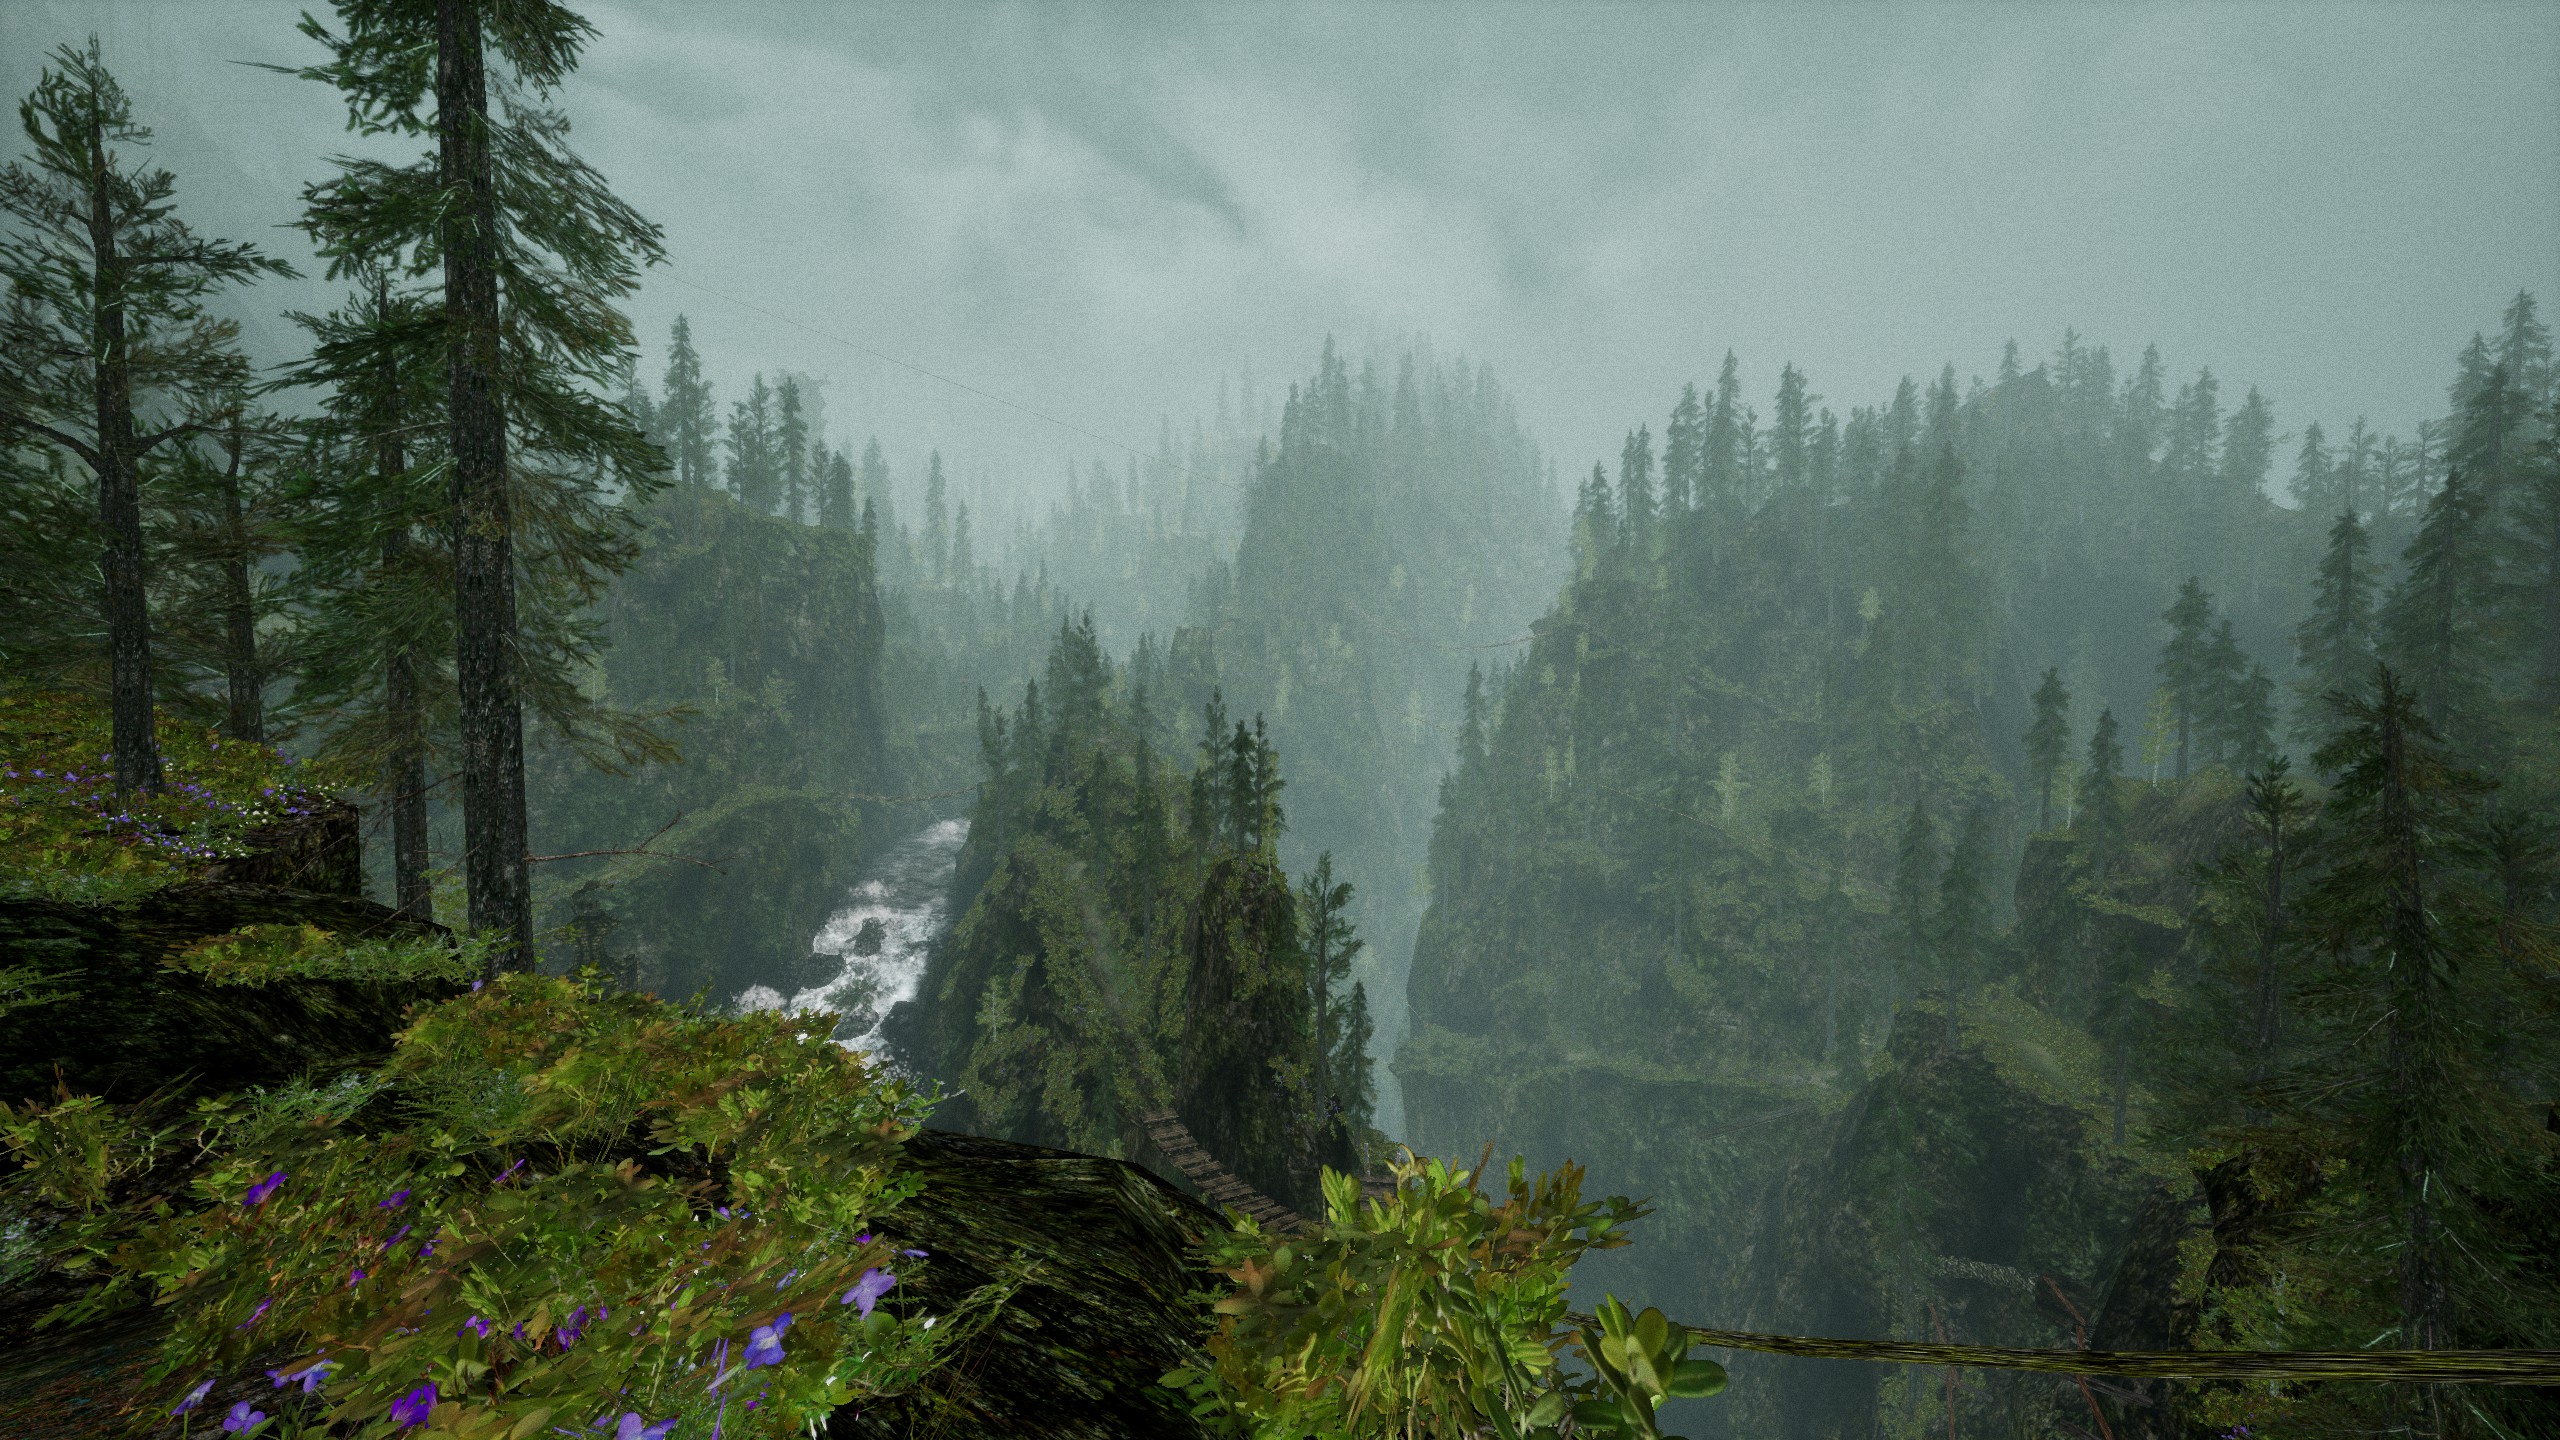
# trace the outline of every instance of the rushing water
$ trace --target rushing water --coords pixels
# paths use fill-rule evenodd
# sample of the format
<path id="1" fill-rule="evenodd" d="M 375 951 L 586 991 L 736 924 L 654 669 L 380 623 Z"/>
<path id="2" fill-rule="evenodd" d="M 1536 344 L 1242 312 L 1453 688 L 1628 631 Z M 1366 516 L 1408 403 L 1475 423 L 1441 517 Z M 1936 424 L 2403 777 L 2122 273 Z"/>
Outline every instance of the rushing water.
<path id="1" fill-rule="evenodd" d="M 834 978 L 787 996 L 772 986 L 753 985 L 736 997 L 738 1009 L 787 1009 L 793 1012 L 834 1011 L 844 1018 L 834 1034 L 839 1043 L 875 1053 L 881 1048 L 881 1026 L 893 1007 L 916 996 L 930 948 L 948 923 L 948 889 L 969 828 L 966 819 L 943 820 L 905 839 L 881 858 L 812 941 L 812 953 L 841 957 L 842 969 Z"/>

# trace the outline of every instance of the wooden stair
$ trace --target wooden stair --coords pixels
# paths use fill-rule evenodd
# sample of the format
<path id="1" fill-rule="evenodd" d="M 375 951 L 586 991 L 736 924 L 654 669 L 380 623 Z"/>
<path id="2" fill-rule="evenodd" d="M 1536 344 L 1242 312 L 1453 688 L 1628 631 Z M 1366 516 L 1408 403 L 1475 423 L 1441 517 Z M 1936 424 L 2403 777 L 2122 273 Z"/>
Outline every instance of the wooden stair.
<path id="1" fill-rule="evenodd" d="M 1306 1220 L 1244 1182 L 1202 1148 L 1175 1110 L 1162 1109 L 1139 1116 L 1152 1142 L 1211 1205 L 1237 1209 L 1253 1219 L 1264 1231 L 1293 1232 L 1306 1228 Z"/>

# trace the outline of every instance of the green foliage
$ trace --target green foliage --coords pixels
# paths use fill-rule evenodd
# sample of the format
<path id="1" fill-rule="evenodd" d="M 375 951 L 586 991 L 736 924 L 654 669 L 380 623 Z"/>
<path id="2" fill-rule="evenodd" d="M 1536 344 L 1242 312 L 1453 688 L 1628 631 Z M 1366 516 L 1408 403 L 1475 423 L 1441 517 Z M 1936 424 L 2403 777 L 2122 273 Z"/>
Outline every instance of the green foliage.
<path id="1" fill-rule="evenodd" d="M 2198 1138 L 2195 1162 L 2215 1203 L 2213 1234 L 2186 1247 L 2181 1285 L 2200 1343 L 2225 1348 L 2549 1348 L 2560 1309 L 2559 1138 L 2546 1126 L 2547 1078 L 2559 1070 L 2549 848 L 2490 809 L 2487 779 L 2455 763 L 2416 696 L 2385 671 L 2368 694 L 2338 696 L 2342 726 L 2316 758 L 2337 781 L 2292 847 L 2272 903 L 2267 852 L 2237 854 L 2207 893 L 2217 958 L 2195 1003 L 2207 1020 L 2256 1004 L 2268 1019 L 2197 1045 L 2236 1086 Z M 2443 1397 L 2400 1389 L 2321 1387 L 2209 1395 L 2202 1412 L 2217 1422 L 2375 1430 L 2409 1423 L 2439 1433 L 2518 1434 L 2509 1396 Z"/>
<path id="2" fill-rule="evenodd" d="M 359 979 L 404 986 L 439 980 L 459 984 L 483 974 L 490 942 L 477 936 L 456 942 L 422 936 L 349 942 L 308 921 L 295 925 L 268 923 L 254 924 L 194 942 L 171 957 L 169 963 L 221 984 L 263 985 L 298 979 Z"/>
<path id="3" fill-rule="evenodd" d="M 117 799 L 110 757 L 110 726 L 104 712 L 83 697 L 58 692 L 0 687 L 0 894 L 99 901 L 130 899 L 197 872 L 211 862 L 251 854 L 256 831 L 310 814 L 326 797 L 322 771 L 292 761 L 270 746 L 229 739 L 212 730 L 171 724 L 159 732 L 166 779 L 162 793 Z"/>
<path id="4" fill-rule="evenodd" d="M 517 976 L 419 1014 L 381 1070 L 336 1084 L 202 1102 L 196 1117 L 202 1160 L 178 1192 L 134 1204 L 121 1236 L 80 1235 L 108 1282 L 65 1316 L 93 1313 L 122 1294 L 150 1294 L 174 1313 L 161 1371 L 172 1392 L 274 1355 L 288 1377 L 322 1367 L 323 1381 L 281 1398 L 310 1433 L 375 1436 L 399 1428 L 391 1407 L 431 1385 L 436 1434 L 514 1436 L 630 1411 L 741 1435 L 789 1435 L 848 1401 L 902 1390 L 989 1317 L 1016 1276 L 940 1317 L 858 1314 L 844 1300 L 867 1271 L 907 1272 L 922 1256 L 899 1256 L 864 1229 L 915 1189 L 897 1153 L 932 1102 L 826 1041 L 825 1019 L 715 1019 L 572 980 Z M 24 1160 L 10 1203 L 92 1208 L 122 1170 L 153 1161 L 143 1122 L 74 1098 L 10 1115 L 4 1135 Z"/>
<path id="5" fill-rule="evenodd" d="M 1211 1242 L 1206 1263 L 1235 1283 L 1233 1292 L 1207 1295 L 1221 1319 L 1207 1346 L 1209 1365 L 1170 1372 L 1164 1382 L 1192 1398 L 1194 1414 L 1227 1433 L 1268 1440 L 1487 1434 L 1518 1440 L 1569 1434 L 1657 1438 L 1656 1410 L 1666 1398 L 1713 1395 L 1724 1387 L 1722 1366 L 1689 1356 L 1689 1336 L 1654 1309 L 1633 1316 L 1612 1296 L 1598 1308 L 1597 1325 L 1572 1323 L 1565 1304 L 1572 1269 L 1585 1254 L 1627 1245 L 1626 1226 L 1650 1211 L 1622 1197 L 1583 1201 L 1581 1169 L 1569 1163 L 1531 1182 L 1515 1157 L 1501 1201 L 1483 1193 L 1481 1174 L 1405 1153 L 1392 1167 L 1397 1187 L 1388 1198 L 1363 1202 L 1348 1175 L 1324 1171 L 1325 1222 L 1288 1240 L 1264 1235 L 1249 1221 Z M 1569 1353 L 1582 1361 L 1583 1375 L 1567 1370 Z"/>

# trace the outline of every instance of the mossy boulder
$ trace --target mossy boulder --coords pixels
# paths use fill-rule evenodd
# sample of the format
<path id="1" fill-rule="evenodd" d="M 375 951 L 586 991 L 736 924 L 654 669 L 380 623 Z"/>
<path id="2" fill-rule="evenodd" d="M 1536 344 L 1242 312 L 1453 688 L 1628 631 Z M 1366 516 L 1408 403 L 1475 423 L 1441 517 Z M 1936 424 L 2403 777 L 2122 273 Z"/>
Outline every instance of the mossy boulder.
<path id="1" fill-rule="evenodd" d="M 926 1129 L 905 1146 L 925 1188 L 889 1214 L 880 1232 L 901 1246 L 930 1252 L 891 1298 L 937 1314 L 1024 1260 L 1036 1269 L 999 1316 L 911 1396 L 836 1412 L 825 1432 L 836 1440 L 941 1435 L 1079 1440 L 1203 1440 L 1208 1432 L 1154 1382 L 1167 1370 L 1198 1358 L 1192 1342 L 1207 1331 L 1207 1316 L 1187 1297 L 1216 1279 L 1193 1268 L 1193 1246 L 1222 1219 L 1167 1182 L 1128 1162 Z M 157 1311 L 141 1309 L 74 1331 L 14 1345 L 0 1359 L 0 1433 L 49 1439 L 129 1433 L 123 1404 L 147 1381 L 163 1328 Z"/>
<path id="2" fill-rule="evenodd" d="M 16 971 L 17 995 L 0 1016 L 0 1100 L 19 1102 L 67 1090 L 123 1102 L 167 1092 L 211 1093 L 279 1083 L 318 1070 L 360 1063 L 386 1052 L 408 1006 L 456 992 L 466 980 L 437 954 L 375 969 L 297 965 L 292 951 L 304 941 L 329 947 L 423 940 L 435 952 L 445 932 L 363 898 L 353 811 L 334 804 L 293 824 L 257 832 L 262 849 L 137 896 L 93 901 L 0 894 L 0 965 Z M 243 963 L 243 946 L 266 956 L 266 963 Z"/>
<path id="3" fill-rule="evenodd" d="M 878 1440 L 924 1434 L 1109 1440 L 1195 1440 L 1208 1434 L 1173 1395 L 1153 1387 L 1164 1371 L 1197 1360 L 1196 1340 L 1207 1333 L 1209 1316 L 1187 1296 L 1222 1281 L 1193 1267 L 1193 1246 L 1224 1221 L 1200 1202 L 1135 1163 L 929 1129 L 907 1144 L 908 1155 L 925 1176 L 925 1189 L 884 1218 L 883 1232 L 930 1255 L 910 1296 L 939 1307 L 988 1282 L 1019 1255 L 1039 1268 L 998 1317 L 917 1393 L 891 1403 L 837 1412 L 827 1432 L 838 1440 Z"/>

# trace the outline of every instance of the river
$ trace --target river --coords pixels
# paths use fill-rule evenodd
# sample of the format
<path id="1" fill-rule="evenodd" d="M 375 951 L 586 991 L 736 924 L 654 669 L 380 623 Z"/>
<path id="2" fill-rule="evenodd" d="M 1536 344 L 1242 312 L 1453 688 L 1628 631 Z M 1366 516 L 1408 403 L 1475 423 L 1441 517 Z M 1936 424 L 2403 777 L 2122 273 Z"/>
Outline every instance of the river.
<path id="1" fill-rule="evenodd" d="M 838 1043 L 876 1055 L 882 1051 L 882 1025 L 893 1007 L 916 996 L 931 946 L 948 924 L 948 891 L 969 826 L 965 818 L 937 822 L 900 842 L 873 864 L 811 942 L 812 953 L 841 957 L 842 969 L 834 978 L 787 996 L 772 986 L 752 985 L 735 997 L 738 1010 L 787 1009 L 795 1013 L 832 1011 L 844 1017 L 834 1033 Z"/>

